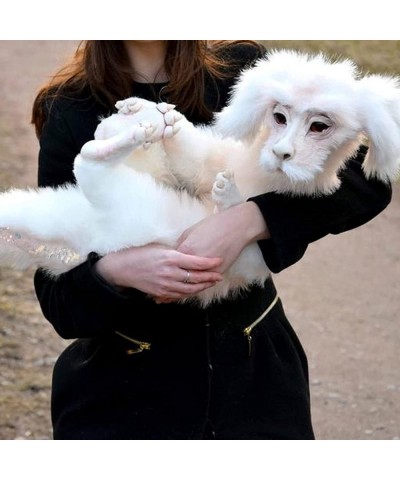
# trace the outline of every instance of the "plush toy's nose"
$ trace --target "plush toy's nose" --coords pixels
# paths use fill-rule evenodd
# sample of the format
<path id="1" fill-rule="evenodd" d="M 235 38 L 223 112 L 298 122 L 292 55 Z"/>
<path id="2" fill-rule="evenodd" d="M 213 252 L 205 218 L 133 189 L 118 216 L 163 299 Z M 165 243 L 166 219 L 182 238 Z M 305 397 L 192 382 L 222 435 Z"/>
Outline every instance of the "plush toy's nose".
<path id="1" fill-rule="evenodd" d="M 280 142 L 279 141 L 272 149 L 272 151 L 276 157 L 280 159 L 282 161 L 286 161 L 291 160 L 294 156 L 295 152 L 294 148 L 286 143 Z"/>

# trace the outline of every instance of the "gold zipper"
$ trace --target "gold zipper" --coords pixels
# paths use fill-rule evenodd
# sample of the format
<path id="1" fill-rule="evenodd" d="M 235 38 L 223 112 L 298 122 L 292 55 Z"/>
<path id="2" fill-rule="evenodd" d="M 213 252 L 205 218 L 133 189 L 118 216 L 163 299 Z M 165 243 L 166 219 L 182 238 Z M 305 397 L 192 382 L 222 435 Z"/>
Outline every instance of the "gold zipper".
<path id="1" fill-rule="evenodd" d="M 147 342 L 137 340 L 130 337 L 117 331 L 115 331 L 116 334 L 120 336 L 134 344 L 137 345 L 137 348 L 131 349 L 126 350 L 126 354 L 131 355 L 139 353 L 141 353 L 146 350 L 150 350 L 151 344 Z"/>
<path id="2" fill-rule="evenodd" d="M 247 337 L 248 342 L 249 354 L 249 358 L 251 355 L 252 338 L 251 333 L 252 331 L 255 326 L 260 323 L 273 308 L 276 304 L 279 299 L 278 293 L 274 299 L 264 312 L 252 323 L 243 330 L 244 335 Z"/>

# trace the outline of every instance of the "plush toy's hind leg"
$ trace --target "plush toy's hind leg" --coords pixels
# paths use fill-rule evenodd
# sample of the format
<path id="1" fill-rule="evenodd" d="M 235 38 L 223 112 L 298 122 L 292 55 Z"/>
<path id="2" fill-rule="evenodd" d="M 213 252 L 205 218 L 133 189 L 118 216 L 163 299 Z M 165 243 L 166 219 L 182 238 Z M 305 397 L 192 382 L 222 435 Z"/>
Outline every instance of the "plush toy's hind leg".
<path id="1" fill-rule="evenodd" d="M 212 193 L 212 198 L 215 204 L 214 210 L 216 213 L 243 202 L 244 200 L 241 195 L 234 180 L 234 176 L 233 171 L 225 171 L 217 174 L 216 179 L 213 186 Z"/>

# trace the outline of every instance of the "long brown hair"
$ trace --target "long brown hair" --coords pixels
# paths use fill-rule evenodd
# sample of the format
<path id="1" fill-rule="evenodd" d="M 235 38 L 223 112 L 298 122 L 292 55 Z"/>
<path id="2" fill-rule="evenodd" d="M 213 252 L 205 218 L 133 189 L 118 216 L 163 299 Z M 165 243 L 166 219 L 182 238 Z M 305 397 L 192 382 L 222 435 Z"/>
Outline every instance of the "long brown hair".
<path id="1" fill-rule="evenodd" d="M 122 40 L 89 40 L 80 42 L 72 60 L 62 67 L 39 92 L 33 104 L 31 123 L 35 125 L 36 135 L 40 135 L 45 119 L 44 102 L 62 95 L 73 95 L 89 88 L 91 95 L 99 102 L 112 110 L 116 101 L 131 96 L 132 92 L 132 73 L 127 53 Z M 226 62 L 219 54 L 222 47 L 229 43 L 234 43 L 239 41 L 223 41 L 211 42 L 203 40 L 168 40 L 165 62 L 165 69 L 170 81 L 163 91 L 171 103 L 179 103 L 179 111 L 192 113 L 195 109 L 206 118 L 211 118 L 212 113 L 204 103 L 204 94 L 205 76 L 208 72 L 212 77 L 223 78 Z"/>

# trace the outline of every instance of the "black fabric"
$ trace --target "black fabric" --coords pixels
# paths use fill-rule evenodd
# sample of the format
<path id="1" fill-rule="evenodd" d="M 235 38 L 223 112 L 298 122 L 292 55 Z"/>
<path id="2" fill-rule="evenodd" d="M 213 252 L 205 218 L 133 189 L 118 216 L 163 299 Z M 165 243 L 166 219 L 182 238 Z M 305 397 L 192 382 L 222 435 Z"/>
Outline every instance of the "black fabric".
<path id="1" fill-rule="evenodd" d="M 110 333 L 101 337 L 77 340 L 68 347 L 58 360 L 55 367 L 52 395 L 52 411 L 55 439 L 200 439 L 204 438 L 227 439 L 313 439 L 313 431 L 311 426 L 307 360 L 299 341 L 286 319 L 280 302 L 253 331 L 251 353 L 243 329 L 252 323 L 266 308 L 275 294 L 273 283 L 269 280 L 264 288 L 254 288 L 249 296 L 241 302 L 225 302 L 205 310 L 187 306 L 145 304 L 142 315 L 137 315 L 132 323 L 117 328 L 128 337 L 151 344 L 150 350 L 134 354 L 128 354 L 135 345 L 119 335 Z M 134 299 L 128 311 L 137 310 Z"/>
<path id="2" fill-rule="evenodd" d="M 134 289 L 119 292 L 95 274 L 93 267 L 98 257 L 93 252 L 86 262 L 54 280 L 48 277 L 40 269 L 35 275 L 35 288 L 43 313 L 62 338 L 76 339 L 61 355 L 54 368 L 52 396 L 52 415 L 55 439 L 313 439 L 310 408 L 307 361 L 302 347 L 287 319 L 280 302 L 254 330 L 250 357 L 243 328 L 252 323 L 273 300 L 276 288 L 270 278 L 264 288 L 251 288 L 239 298 L 225 301 L 202 310 L 194 306 L 173 304 L 157 305 L 143 293 Z M 360 166 L 363 151 L 342 173 L 342 187 L 332 196 L 312 199 L 291 197 L 269 193 L 250 199 L 259 206 L 271 232 L 271 239 L 258 242 L 270 270 L 279 271 L 293 264 L 303 256 L 309 243 L 331 233 L 336 234 L 367 222 L 385 208 L 391 197 L 390 187 L 364 178 Z M 61 98 L 51 105 L 40 141 L 38 184 L 55 186 L 74 181 L 73 161 L 84 143 L 92 138 L 100 118 L 111 113 L 92 100 L 86 91 L 78 98 Z M 219 80 L 207 78 L 206 101 L 216 111 L 226 104 L 235 77 L 241 69 L 253 63 L 263 52 L 249 45 L 236 45 L 226 50 L 225 55 L 236 60 L 229 79 Z M 157 101 L 163 85 L 132 84 L 132 94 Z M 114 332 L 151 343 L 151 349 L 129 355 L 135 345 Z M 195 123 L 204 123 L 204 119 L 195 112 L 187 117 Z"/>

